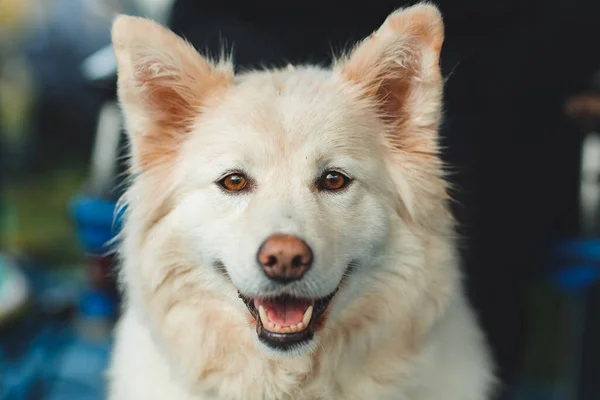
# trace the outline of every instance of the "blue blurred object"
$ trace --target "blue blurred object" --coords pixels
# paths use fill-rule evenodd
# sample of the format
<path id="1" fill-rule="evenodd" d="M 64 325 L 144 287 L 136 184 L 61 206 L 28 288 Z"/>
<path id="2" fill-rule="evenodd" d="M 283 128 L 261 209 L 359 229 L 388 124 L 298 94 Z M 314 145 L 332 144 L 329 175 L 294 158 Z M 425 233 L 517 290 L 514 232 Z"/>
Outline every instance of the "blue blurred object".
<path id="1" fill-rule="evenodd" d="M 588 239 L 584 240 L 578 240 L 566 241 L 558 245 L 555 250 L 555 254 L 561 259 L 580 259 L 595 262 L 600 262 L 600 240 L 596 239 Z"/>
<path id="2" fill-rule="evenodd" d="M 112 298 L 105 293 L 98 291 L 91 290 L 84 294 L 81 299 L 79 310 L 82 315 L 86 318 L 94 319 L 113 318 L 117 313 L 117 305 L 113 298 Z"/>
<path id="3" fill-rule="evenodd" d="M 595 284 L 600 278 L 600 267 L 597 265 L 575 265 L 556 271 L 552 278 L 555 284 L 564 291 L 571 292 L 577 292 L 584 291 Z"/>
<path id="4" fill-rule="evenodd" d="M 33 399 L 56 400 L 101 400 L 106 398 L 104 373 L 108 365 L 112 343 L 110 331 L 116 305 L 113 299 L 105 293 L 84 288 L 79 274 L 75 271 L 67 272 L 20 263 L 31 284 L 34 308 L 16 323 L 0 331 L 0 400 L 29 400 Z M 80 289 L 68 297 L 75 302 L 79 298 L 79 310 L 74 322 L 69 312 L 59 311 L 54 307 L 48 307 L 46 293 L 53 291 L 68 291 L 72 285 Z M 84 292 L 82 297 L 78 296 L 82 288 Z"/>
<path id="5" fill-rule="evenodd" d="M 600 240 L 587 239 L 589 240 L 576 240 L 563 242 L 556 247 L 555 253 L 559 267 L 551 276 L 553 283 L 561 290 L 567 292 L 577 292 L 584 291 L 600 281 Z"/>
<path id="6" fill-rule="evenodd" d="M 55 368 L 45 377 L 51 383 L 44 398 L 48 400 L 102 400 L 106 398 L 104 372 L 109 362 L 109 354 L 107 350 L 110 346 L 110 342 L 102 342 L 98 343 L 87 341 L 76 336 L 72 336 L 68 346 L 65 346 L 56 361 Z"/>
<path id="7" fill-rule="evenodd" d="M 559 363 L 561 371 L 559 379 L 554 384 L 554 390 L 557 395 L 556 399 L 589 399 L 590 393 L 584 393 L 582 379 L 590 373 L 586 368 L 586 351 L 591 351 L 591 346 L 586 344 L 587 332 L 592 326 L 592 321 L 596 310 L 590 307 L 590 296 L 596 291 L 600 282 L 600 239 L 580 239 L 562 242 L 555 249 L 554 254 L 558 268 L 550 275 L 550 280 L 562 295 L 561 316 L 557 328 L 563 332 L 562 342 L 557 344 L 562 349 Z M 592 368 L 598 368 L 597 361 Z"/>
<path id="8" fill-rule="evenodd" d="M 101 400 L 105 398 L 105 385 L 103 374 L 108 365 L 111 342 L 108 338 L 103 341 L 93 341 L 83 338 L 70 328 L 60 329 L 46 326 L 31 342 L 29 351 L 22 357 L 11 362 L 0 362 L 3 368 L 3 380 L 4 390 L 0 391 L 0 400 L 28 400 L 34 398 L 42 398 L 48 400 Z"/>
<path id="9" fill-rule="evenodd" d="M 78 238 L 85 251 L 92 254 L 103 254 L 110 250 L 112 242 L 120 230 L 122 221 L 123 208 L 116 215 L 117 205 L 115 201 L 107 200 L 93 197 L 81 196 L 74 199 L 71 204 L 71 213 L 76 225 Z"/>

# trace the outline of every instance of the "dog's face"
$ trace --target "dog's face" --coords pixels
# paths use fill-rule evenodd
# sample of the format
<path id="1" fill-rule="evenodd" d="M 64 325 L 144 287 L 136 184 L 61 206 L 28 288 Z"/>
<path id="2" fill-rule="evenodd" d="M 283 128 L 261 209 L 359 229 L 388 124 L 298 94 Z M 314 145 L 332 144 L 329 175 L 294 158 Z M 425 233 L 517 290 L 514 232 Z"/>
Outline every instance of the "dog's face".
<path id="1" fill-rule="evenodd" d="M 194 290 L 217 293 L 224 305 L 243 308 L 252 321 L 261 347 L 275 355 L 297 355 L 315 347 L 315 333 L 326 324 L 325 316 L 331 311 L 339 290 L 350 300 L 367 290 L 361 283 L 390 256 L 390 240 L 398 240 L 398 223 L 427 231 L 433 214 L 443 209 L 444 189 L 437 156 L 436 132 L 440 111 L 441 80 L 437 63 L 443 35 L 439 14 L 431 6 L 419 6 L 392 15 L 378 32 L 358 46 L 331 71 L 303 68 L 249 73 L 234 77 L 230 65 L 211 65 L 175 35 L 145 20 L 123 17 L 114 24 L 113 39 L 119 64 L 119 91 L 131 139 L 135 184 L 147 186 L 140 197 L 129 199 L 131 208 L 144 207 L 143 235 L 169 236 L 175 247 L 165 248 L 160 257 L 170 255 L 198 278 Z M 167 262 L 161 281 L 178 267 Z"/>
<path id="2" fill-rule="evenodd" d="M 387 233 L 388 213 L 395 207 L 382 192 L 391 185 L 383 161 L 383 146 L 375 117 L 344 97 L 343 91 L 330 76 L 319 71 L 300 71 L 258 74 L 244 77 L 221 98 L 218 105 L 206 110 L 182 153 L 181 178 L 188 188 L 177 205 L 189 239 L 198 250 L 198 264 L 223 269 L 257 320 L 259 337 L 264 344 L 282 350 L 297 348 L 299 343 L 309 344 L 315 328 L 344 277 L 350 269 L 369 264 L 381 249 Z"/>

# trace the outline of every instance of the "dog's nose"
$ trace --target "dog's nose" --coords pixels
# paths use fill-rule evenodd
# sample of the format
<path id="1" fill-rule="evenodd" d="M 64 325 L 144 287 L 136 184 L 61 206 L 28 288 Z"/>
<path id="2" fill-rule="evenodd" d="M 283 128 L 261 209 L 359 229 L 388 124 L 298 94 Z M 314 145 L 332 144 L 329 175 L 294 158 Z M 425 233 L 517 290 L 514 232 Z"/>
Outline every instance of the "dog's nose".
<path id="1" fill-rule="evenodd" d="M 279 234 L 275 234 L 266 239 L 260 247 L 257 256 L 258 263 L 261 265 L 265 273 L 270 279 L 285 283 L 300 279 L 312 265 L 313 257 L 311 248 L 302 240 L 294 236 Z"/>

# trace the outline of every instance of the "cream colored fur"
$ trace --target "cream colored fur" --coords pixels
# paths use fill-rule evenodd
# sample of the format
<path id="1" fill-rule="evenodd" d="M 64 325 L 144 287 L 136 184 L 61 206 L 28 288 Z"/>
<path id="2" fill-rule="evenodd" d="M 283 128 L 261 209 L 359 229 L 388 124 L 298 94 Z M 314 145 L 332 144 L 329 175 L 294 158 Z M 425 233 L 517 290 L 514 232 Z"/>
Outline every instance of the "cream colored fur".
<path id="1" fill-rule="evenodd" d="M 374 33 L 328 71 L 314 67 L 291 67 L 284 70 L 248 72 L 235 77 L 228 62 L 211 63 L 170 32 L 147 20 L 122 16 L 113 25 L 113 41 L 119 65 L 119 94 L 132 147 L 132 184 L 123 201 L 128 206 L 122 244 L 122 283 L 126 298 L 109 375 L 111 400 L 308 399 L 488 400 L 494 378 L 486 344 L 463 293 L 455 244 L 453 219 L 447 209 L 447 189 L 438 153 L 437 132 L 441 114 L 442 80 L 438 64 L 443 37 L 442 19 L 435 7 L 425 4 L 397 11 Z M 270 351 L 257 342 L 253 319 L 236 292 L 258 297 L 268 289 L 316 298 L 327 295 L 340 286 L 311 345 L 286 353 Z M 274 232 L 302 236 L 313 249 L 316 262 L 302 280 L 283 289 L 271 289 L 254 259 L 261 242 Z M 343 169 L 354 181 L 342 192 L 333 194 L 316 191 L 313 183 L 321 170 L 332 167 Z M 249 193 L 225 194 L 214 183 L 231 169 L 241 169 L 254 178 L 255 186 Z"/>

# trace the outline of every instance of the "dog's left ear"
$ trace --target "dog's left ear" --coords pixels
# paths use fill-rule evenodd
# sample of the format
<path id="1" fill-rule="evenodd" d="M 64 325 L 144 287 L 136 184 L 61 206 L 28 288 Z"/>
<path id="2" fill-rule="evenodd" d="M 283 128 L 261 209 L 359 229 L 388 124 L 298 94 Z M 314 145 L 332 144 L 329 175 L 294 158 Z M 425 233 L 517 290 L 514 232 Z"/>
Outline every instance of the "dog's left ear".
<path id="1" fill-rule="evenodd" d="M 135 170 L 144 171 L 173 159 L 179 145 L 209 102 L 230 85 L 233 79 L 233 69 L 230 63 L 214 64 L 200 55 L 192 46 L 172 32 L 152 21 L 146 19 L 121 15 L 115 19 L 112 29 L 112 41 L 118 64 L 118 85 L 119 99 L 124 113 L 132 151 L 133 166 Z"/>
<path id="2" fill-rule="evenodd" d="M 387 129 L 385 142 L 389 147 L 390 171 L 400 192 L 399 209 L 407 218 L 420 223 L 431 221 L 431 206 L 441 212 L 445 209 L 446 189 L 442 174 L 442 166 L 438 154 L 438 127 L 441 117 L 443 82 L 439 65 L 439 59 L 444 37 L 444 28 L 441 14 L 434 5 L 420 4 L 409 8 L 399 10 L 391 14 L 377 31 L 356 46 L 348 56 L 338 62 L 334 69 L 334 77 L 346 85 L 350 83 L 354 93 L 358 89 L 358 96 L 368 101 L 385 122 Z"/>

